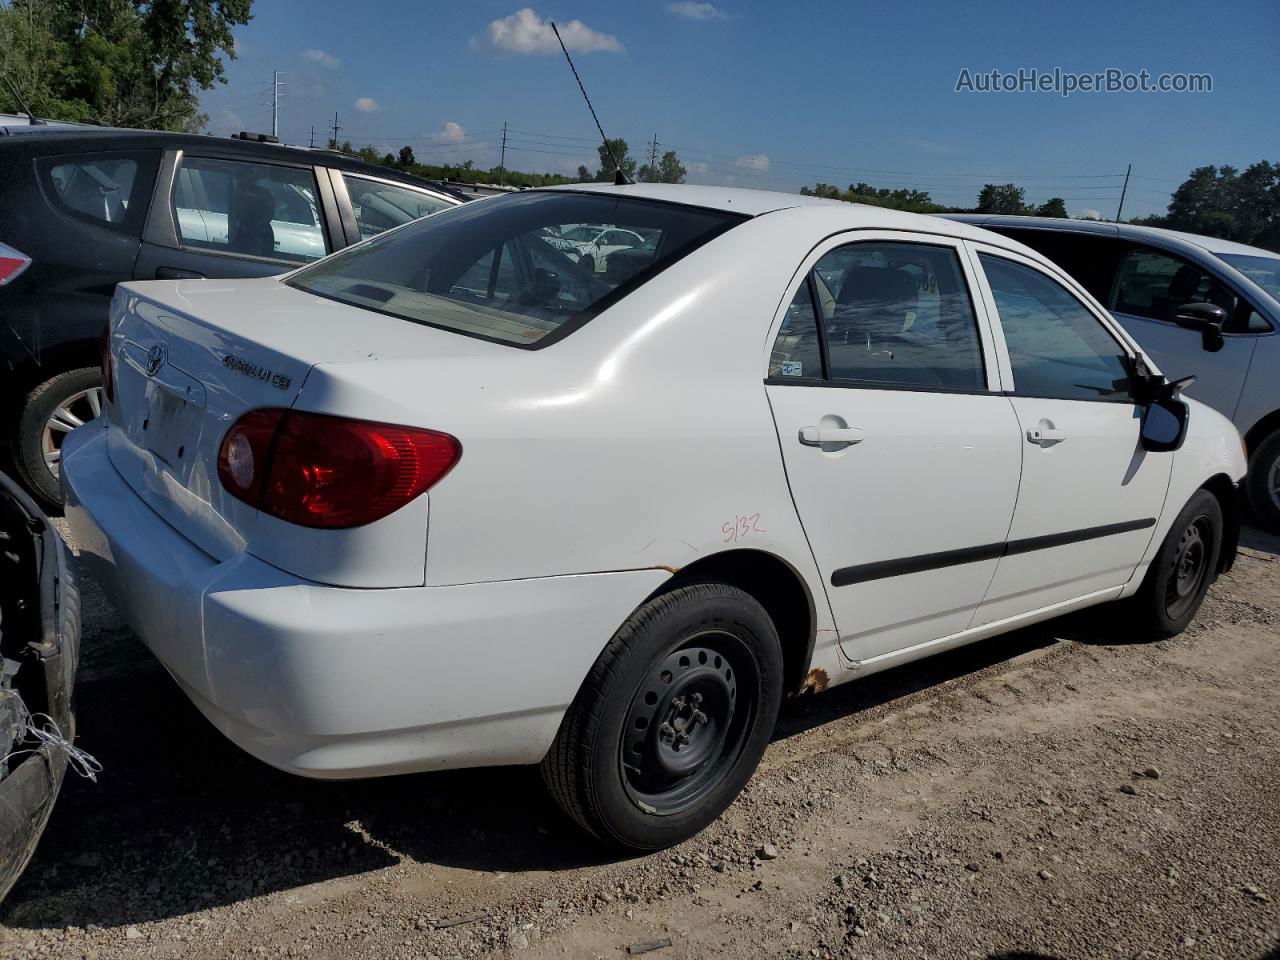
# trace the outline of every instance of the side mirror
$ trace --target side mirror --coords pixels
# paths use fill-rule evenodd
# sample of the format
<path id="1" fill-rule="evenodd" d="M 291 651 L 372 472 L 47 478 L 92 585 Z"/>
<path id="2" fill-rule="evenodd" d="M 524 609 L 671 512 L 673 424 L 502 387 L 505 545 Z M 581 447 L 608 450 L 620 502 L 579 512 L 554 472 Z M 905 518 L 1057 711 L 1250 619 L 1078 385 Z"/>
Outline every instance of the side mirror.
<path id="1" fill-rule="evenodd" d="M 1186 436 L 1190 413 L 1188 404 L 1180 399 L 1167 397 L 1155 401 L 1149 404 L 1143 416 L 1140 434 L 1142 449 L 1149 452 L 1169 452 L 1178 450 L 1183 444 Z"/>
<path id="2" fill-rule="evenodd" d="M 1226 311 L 1218 305 L 1200 302 L 1182 304 L 1175 312 L 1175 321 L 1177 325 L 1186 329 L 1197 330 L 1202 334 L 1203 348 L 1209 352 L 1216 352 L 1222 349 L 1224 342 L 1222 332 L 1227 320 Z"/>

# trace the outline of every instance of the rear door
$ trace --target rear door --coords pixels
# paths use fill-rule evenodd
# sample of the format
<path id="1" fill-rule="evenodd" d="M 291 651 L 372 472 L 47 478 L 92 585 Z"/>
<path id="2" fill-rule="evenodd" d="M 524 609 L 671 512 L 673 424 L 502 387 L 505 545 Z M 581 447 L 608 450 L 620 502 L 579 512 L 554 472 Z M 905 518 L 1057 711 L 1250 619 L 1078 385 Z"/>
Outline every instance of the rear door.
<path id="1" fill-rule="evenodd" d="M 276 275 L 319 258 L 345 244 L 327 176 L 319 179 L 312 165 L 256 161 L 228 155 L 197 155 L 172 150 L 166 155 L 134 273 L 136 279 L 226 278 Z"/>
<path id="2" fill-rule="evenodd" d="M 1022 450 L 1017 419 L 1000 386 L 990 335 L 970 294 L 972 277 L 958 240 L 894 232 L 861 232 L 828 241 L 811 253 L 786 296 L 787 308 L 776 322 L 766 386 L 796 507 L 827 587 L 844 651 L 853 659 L 864 660 L 966 630 L 990 582 L 1013 515 Z"/>
<path id="3" fill-rule="evenodd" d="M 1212 270 L 1170 252 L 1129 243 L 1120 262 L 1108 304 L 1111 312 L 1150 354 L 1166 375 L 1173 380 L 1193 373 L 1198 379 L 1187 391 L 1189 395 L 1217 409 L 1231 419 L 1235 414 L 1257 343 L 1258 334 L 1270 332 L 1270 325 L 1246 300 Z M 1173 319 L 1176 309 L 1185 303 L 1209 302 L 1223 307 L 1228 317 L 1222 349 L 1214 352 L 1205 351 L 1200 333 L 1177 326 Z"/>
<path id="4" fill-rule="evenodd" d="M 992 331 L 1005 342 L 1009 366 L 1007 373 L 1023 451 L 1021 485 L 1005 550 L 974 626 L 1026 613 L 1123 585 L 1128 581 L 1149 544 L 1167 492 L 1173 454 L 1144 452 L 1139 440 L 1142 411 L 1131 393 L 1132 356 L 1101 316 L 1067 282 L 1044 271 L 1035 262 L 1004 250 L 973 244 L 982 275 L 981 290 L 991 316 L 999 321 Z"/>

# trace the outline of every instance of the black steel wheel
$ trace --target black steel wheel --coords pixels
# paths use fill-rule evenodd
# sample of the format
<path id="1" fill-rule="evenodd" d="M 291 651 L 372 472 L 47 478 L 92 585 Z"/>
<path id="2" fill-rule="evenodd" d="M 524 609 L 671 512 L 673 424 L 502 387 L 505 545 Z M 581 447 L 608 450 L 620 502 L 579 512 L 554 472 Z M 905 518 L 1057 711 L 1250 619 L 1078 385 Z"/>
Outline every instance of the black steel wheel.
<path id="1" fill-rule="evenodd" d="M 1142 587 L 1128 602 L 1134 625 L 1141 635 L 1157 639 L 1178 634 L 1191 622 L 1217 575 L 1223 542 L 1224 521 L 1222 504 L 1212 492 L 1202 489 L 1195 493 L 1175 519 L 1150 566 Z"/>
<path id="2" fill-rule="evenodd" d="M 651 599 L 637 609 L 604 648 L 567 713 L 541 769 L 548 788 L 568 814 L 591 833 L 611 844 L 638 850 L 659 849 L 687 839 L 724 812 L 749 779 L 767 745 L 782 697 L 782 654 L 776 628 L 760 604 L 742 590 L 725 584 L 708 582 L 679 586 Z"/>
<path id="3" fill-rule="evenodd" d="M 619 761 L 628 792 L 637 805 L 660 816 L 682 812 L 699 803 L 740 756 L 757 707 L 757 681 L 754 660 L 734 635 L 714 630 L 689 639 L 655 664 L 630 705 L 624 729 L 632 733 L 622 741 Z M 737 694 L 742 679 L 743 697 Z"/>

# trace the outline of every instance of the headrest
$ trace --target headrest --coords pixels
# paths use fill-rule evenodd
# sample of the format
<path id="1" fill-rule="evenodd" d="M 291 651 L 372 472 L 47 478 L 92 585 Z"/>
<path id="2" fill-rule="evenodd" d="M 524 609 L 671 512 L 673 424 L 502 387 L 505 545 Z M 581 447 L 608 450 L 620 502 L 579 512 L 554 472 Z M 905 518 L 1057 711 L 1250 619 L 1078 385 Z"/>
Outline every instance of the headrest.
<path id="1" fill-rule="evenodd" d="M 844 275 L 837 301 L 839 305 L 846 306 L 854 302 L 865 303 L 869 302 L 896 303 L 905 301 L 914 302 L 918 299 L 919 286 L 915 277 L 907 271 L 890 268 L 853 266 L 848 269 Z"/>

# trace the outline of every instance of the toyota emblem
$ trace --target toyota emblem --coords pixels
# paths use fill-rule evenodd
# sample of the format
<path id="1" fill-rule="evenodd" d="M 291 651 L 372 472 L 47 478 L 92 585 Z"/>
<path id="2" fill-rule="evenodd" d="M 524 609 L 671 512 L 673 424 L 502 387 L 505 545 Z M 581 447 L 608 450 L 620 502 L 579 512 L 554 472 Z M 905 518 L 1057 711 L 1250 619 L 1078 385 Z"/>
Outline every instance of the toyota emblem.
<path id="1" fill-rule="evenodd" d="M 148 376 L 154 376 L 164 364 L 167 358 L 167 346 L 163 343 L 158 343 L 149 350 L 147 357 L 146 368 L 146 372 Z"/>

